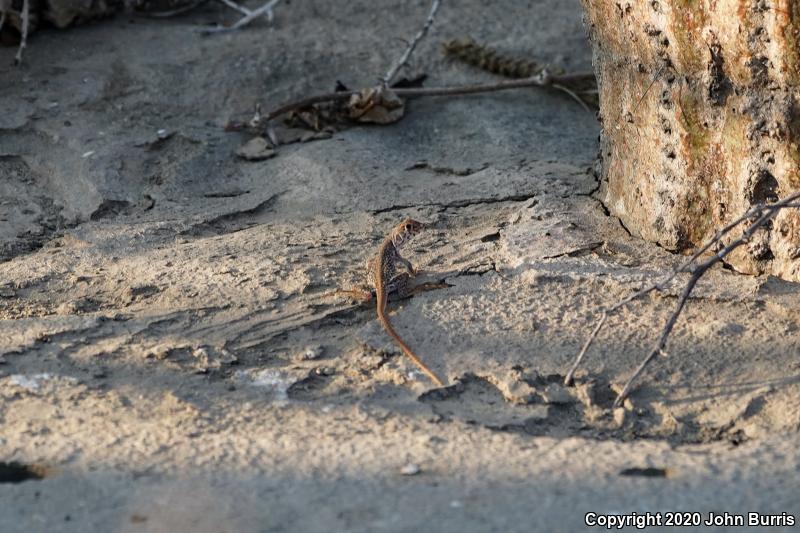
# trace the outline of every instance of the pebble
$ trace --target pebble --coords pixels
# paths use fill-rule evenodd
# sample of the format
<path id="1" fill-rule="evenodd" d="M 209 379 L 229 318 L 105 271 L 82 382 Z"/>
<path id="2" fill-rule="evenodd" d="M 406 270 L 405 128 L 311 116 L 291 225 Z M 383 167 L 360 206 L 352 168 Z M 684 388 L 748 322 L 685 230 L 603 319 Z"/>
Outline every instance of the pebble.
<path id="1" fill-rule="evenodd" d="M 313 346 L 309 346 L 295 355 L 293 359 L 298 361 L 309 360 L 314 360 L 320 358 L 323 354 L 324 351 L 321 345 L 315 345 Z"/>
<path id="2" fill-rule="evenodd" d="M 613 415 L 614 421 L 617 427 L 621 427 L 624 425 L 626 417 L 626 409 L 623 407 L 619 407 L 613 410 Z"/>
<path id="3" fill-rule="evenodd" d="M 421 470 L 418 464 L 413 463 L 409 463 L 401 468 L 400 473 L 405 476 L 413 476 L 419 474 Z"/>

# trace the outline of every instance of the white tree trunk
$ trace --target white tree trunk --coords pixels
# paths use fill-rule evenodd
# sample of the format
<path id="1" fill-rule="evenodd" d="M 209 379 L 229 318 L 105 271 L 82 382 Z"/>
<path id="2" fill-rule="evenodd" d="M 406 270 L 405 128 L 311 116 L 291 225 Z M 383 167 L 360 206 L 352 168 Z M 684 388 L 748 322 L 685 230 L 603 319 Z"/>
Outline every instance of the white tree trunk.
<path id="1" fill-rule="evenodd" d="M 714 231 L 752 206 L 800 189 L 800 0 L 583 0 L 599 86 L 602 128 L 601 157 L 604 200 L 611 213 L 619 217 L 630 231 L 675 251 L 693 247 L 712 237 Z M 729 257 L 729 264 L 744 273 L 769 273 L 789 279 L 800 280 L 800 212 L 786 209 L 746 247 L 742 247 Z"/>

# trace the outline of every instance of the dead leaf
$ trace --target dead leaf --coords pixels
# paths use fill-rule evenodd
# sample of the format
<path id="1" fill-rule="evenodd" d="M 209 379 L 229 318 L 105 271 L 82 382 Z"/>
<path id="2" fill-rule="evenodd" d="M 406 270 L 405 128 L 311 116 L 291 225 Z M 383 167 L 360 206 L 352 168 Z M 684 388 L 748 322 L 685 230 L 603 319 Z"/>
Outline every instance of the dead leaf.
<path id="1" fill-rule="evenodd" d="M 385 124 L 396 122 L 404 115 L 404 101 L 390 89 L 382 86 L 364 89 L 356 94 L 352 95 L 348 103 L 349 114 L 351 119 L 359 122 Z"/>

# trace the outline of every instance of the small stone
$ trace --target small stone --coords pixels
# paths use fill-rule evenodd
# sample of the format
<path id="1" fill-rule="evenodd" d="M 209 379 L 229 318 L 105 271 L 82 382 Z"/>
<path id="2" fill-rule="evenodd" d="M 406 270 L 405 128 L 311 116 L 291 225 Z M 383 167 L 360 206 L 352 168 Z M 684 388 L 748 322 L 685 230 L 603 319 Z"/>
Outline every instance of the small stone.
<path id="1" fill-rule="evenodd" d="M 633 411 L 635 407 L 633 403 L 630 398 L 626 398 L 623 403 L 623 407 L 627 410 L 629 411 Z"/>
<path id="2" fill-rule="evenodd" d="M 144 354 L 144 358 L 151 359 L 164 360 L 168 358 L 173 351 L 179 349 L 186 348 L 186 345 L 173 345 L 169 343 L 163 343 L 150 347 Z"/>
<path id="3" fill-rule="evenodd" d="M 496 387 L 501 393 L 507 402 L 520 405 L 535 403 L 537 398 L 537 394 L 536 389 L 528 383 L 532 380 L 519 369 L 513 368 L 505 372 L 500 372 L 489 375 L 485 378 Z"/>
<path id="4" fill-rule="evenodd" d="M 295 354 L 296 355 L 292 358 L 296 361 L 314 360 L 319 358 L 322 356 L 324 349 L 319 345 L 307 346 L 304 350 L 303 350 Z"/>
<path id="5" fill-rule="evenodd" d="M 218 369 L 223 365 L 233 365 L 238 363 L 238 358 L 233 354 L 224 348 L 209 346 L 200 346 L 193 350 L 192 355 L 197 362 L 196 368 L 203 372 L 214 369 Z"/>
<path id="6" fill-rule="evenodd" d="M 243 145 L 236 151 L 236 155 L 248 161 L 260 161 L 274 157 L 277 153 L 276 151 L 271 149 L 267 140 L 262 137 L 255 137 Z"/>
<path id="7" fill-rule="evenodd" d="M 234 354 L 224 348 L 217 348 L 219 362 L 224 365 L 233 365 L 238 364 L 238 357 Z"/>
<path id="8" fill-rule="evenodd" d="M 12 298 L 16 296 L 16 294 L 13 288 L 7 285 L 0 287 L 0 298 Z"/>
<path id="9" fill-rule="evenodd" d="M 617 427 L 621 427 L 624 425 L 626 417 L 626 409 L 622 407 L 617 407 L 619 408 L 614 409 L 613 414 L 614 421 Z"/>
<path id="10" fill-rule="evenodd" d="M 419 474 L 421 471 L 420 466 L 414 463 L 409 463 L 401 468 L 400 473 L 405 476 L 413 476 Z"/>
<path id="11" fill-rule="evenodd" d="M 196 369 L 203 372 L 207 371 L 212 365 L 212 359 L 210 355 L 208 350 L 204 347 L 198 347 L 192 353 L 192 355 L 197 361 Z"/>
<path id="12" fill-rule="evenodd" d="M 573 403 L 575 400 L 564 387 L 556 383 L 551 383 L 546 386 L 543 395 L 546 403 L 551 404 L 566 404 Z"/>
<path id="13" fill-rule="evenodd" d="M 579 401 L 588 407 L 596 407 L 597 405 L 596 399 L 595 382 L 591 381 L 590 382 L 578 384 L 575 388 L 577 392 L 578 397 Z"/>
<path id="14" fill-rule="evenodd" d="M 56 308 L 56 314 L 61 315 L 73 315 L 78 314 L 85 310 L 85 303 L 80 300 L 75 300 L 73 301 L 68 301 L 61 304 Z"/>

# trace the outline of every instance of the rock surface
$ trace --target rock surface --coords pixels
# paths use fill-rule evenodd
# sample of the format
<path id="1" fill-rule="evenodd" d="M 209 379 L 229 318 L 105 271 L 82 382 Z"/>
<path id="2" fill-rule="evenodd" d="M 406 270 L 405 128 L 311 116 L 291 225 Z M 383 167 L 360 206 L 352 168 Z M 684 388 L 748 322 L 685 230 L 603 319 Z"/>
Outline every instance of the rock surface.
<path id="1" fill-rule="evenodd" d="M 397 124 L 346 128 L 323 140 L 281 146 L 270 160 L 247 162 L 234 154 L 251 136 L 223 131 L 230 120 L 249 120 L 256 102 L 264 109 L 299 96 L 332 90 L 337 79 L 351 87 L 371 84 L 400 52 L 396 38 L 413 36 L 426 15 L 428 2 L 309 2 L 279 3 L 272 28 L 262 21 L 243 31 L 202 38 L 196 26 L 232 16 L 215 4 L 167 21 L 122 17 L 64 32 L 39 30 L 31 40 L 22 69 L 10 68 L 15 49 L 0 49 L 0 85 L 5 109 L 20 109 L 0 122 L 0 172 L 3 260 L 0 264 L 0 461 L 24 483 L 0 483 L 0 531 L 193 531 L 393 531 L 580 530 L 585 512 L 751 510 L 798 513 L 800 367 L 797 362 L 798 285 L 771 278 L 752 278 L 719 268 L 702 281 L 668 344 L 669 358 L 658 360 L 622 415 L 612 412 L 613 389 L 644 355 L 680 288 L 636 304 L 609 322 L 572 389 L 558 385 L 603 305 L 618 300 L 682 259 L 628 234 L 595 196 L 596 120 L 563 94 L 529 90 L 459 98 L 412 100 Z M 409 74 L 428 72 L 428 86 L 492 80 L 491 76 L 441 58 L 439 42 L 468 35 L 510 53 L 535 56 L 572 71 L 590 68 L 577 1 L 534 3 L 535 18 L 501 3 L 445 3 Z M 397 349 L 375 320 L 374 309 L 329 296 L 328 291 L 362 282 L 364 261 L 391 226 L 407 215 L 430 223 L 431 229 L 408 243 L 406 255 L 423 270 L 419 281 L 444 281 L 452 286 L 389 304 L 397 331 L 450 385 L 435 389 Z"/>

